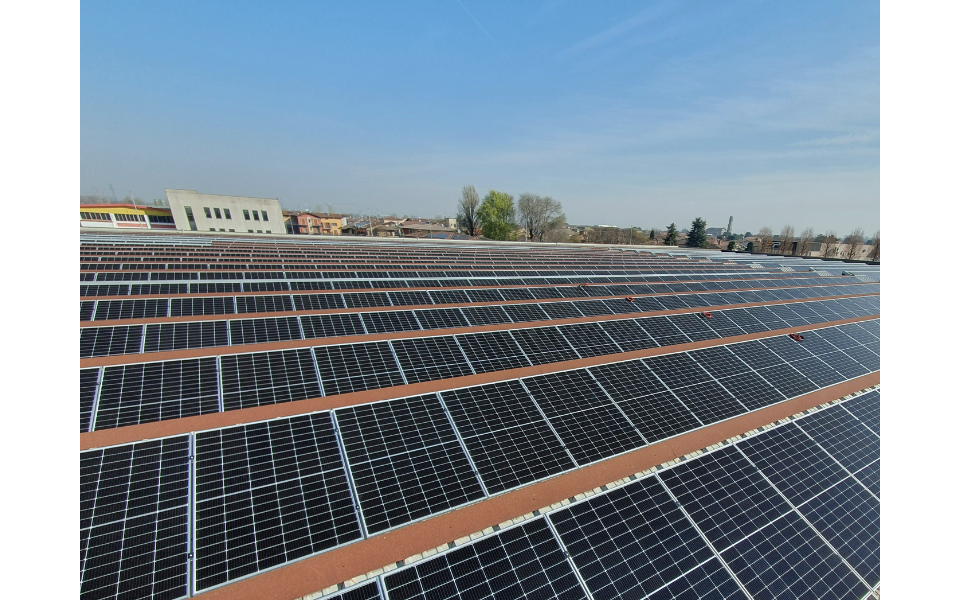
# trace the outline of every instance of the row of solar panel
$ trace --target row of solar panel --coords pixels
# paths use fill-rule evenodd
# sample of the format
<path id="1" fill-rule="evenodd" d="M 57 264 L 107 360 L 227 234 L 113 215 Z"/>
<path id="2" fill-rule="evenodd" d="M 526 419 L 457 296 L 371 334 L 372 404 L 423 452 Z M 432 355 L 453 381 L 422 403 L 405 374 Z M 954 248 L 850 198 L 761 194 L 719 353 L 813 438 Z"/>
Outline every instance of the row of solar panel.
<path id="1" fill-rule="evenodd" d="M 518 401 L 496 394 L 441 394 L 307 415 L 81 453 L 81 598 L 181 597 L 332 548 L 416 518 L 484 497 L 482 466 L 489 457 L 469 442 L 491 431 L 522 444 L 507 448 L 494 436 L 488 447 L 503 456 L 501 470 L 518 461 L 539 461 L 552 449 L 552 470 L 530 480 L 560 472 L 572 464 L 543 414 L 524 392 Z M 879 582 L 878 538 L 879 486 L 879 393 L 862 395 L 619 488 L 592 497 L 536 519 L 383 577 L 391 598 L 546 597 L 584 596 L 578 581 L 584 582 L 595 599 L 638 597 L 673 598 L 685 586 L 700 590 L 700 598 L 726 590 L 720 597 L 736 597 L 739 587 L 730 572 L 756 597 L 801 597 L 808 588 L 819 598 L 862 596 Z M 453 426 L 468 434 L 461 443 Z M 193 548 L 195 565 L 188 562 L 188 548 Z M 525 447 L 542 451 L 525 457 Z"/>
<path id="2" fill-rule="evenodd" d="M 188 272 L 184 271 L 170 272 L 160 271 L 152 272 L 132 271 L 91 273 L 83 271 L 80 275 L 80 282 L 159 281 L 262 280 L 288 280 L 321 279 L 336 281 L 360 279 L 365 280 L 450 279 L 475 279 L 506 278 L 588 276 L 657 276 L 660 270 L 613 272 L 609 269 L 603 269 L 603 274 L 582 270 L 582 263 L 578 271 L 568 272 L 549 271 L 541 269 L 534 271 L 464 271 L 460 270 L 426 271 L 411 270 L 395 271 L 374 271 L 366 267 L 358 270 L 318 271 L 210 271 Z M 754 270 L 718 265 L 707 268 L 700 266 L 689 270 L 689 274 L 700 277 L 710 275 L 755 277 L 763 274 Z M 680 269 L 678 274 L 670 275 L 665 279 L 670 280 L 688 272 Z M 790 276 L 780 271 L 772 271 L 772 275 Z M 812 276 L 809 271 L 803 276 Z"/>
<path id="3" fill-rule="evenodd" d="M 309 302 L 294 296 L 294 305 L 312 306 L 317 301 L 327 308 L 354 308 L 443 304 L 463 304 L 561 298 L 575 298 L 716 291 L 721 290 L 773 289 L 801 286 L 860 284 L 842 279 L 811 279 L 741 281 L 689 283 L 573 286 L 486 289 L 459 289 L 401 292 L 366 292 L 331 294 L 321 294 L 324 298 Z M 145 300 L 115 300 L 81 301 L 81 321 L 182 316 L 170 312 L 168 299 L 157 299 L 151 303 Z M 191 293 L 217 293 L 290 290 L 284 281 L 247 284 L 190 284 Z M 277 290 L 258 290 L 246 289 L 247 285 L 260 286 L 283 283 Z M 302 292 L 303 286 L 294 286 Z M 200 287 L 209 285 L 216 288 Z M 98 303 L 94 309 L 93 301 Z"/>
<path id="4" fill-rule="evenodd" d="M 537 277 L 511 278 L 503 277 L 479 279 L 452 278 L 446 279 L 346 279 L 334 281 L 297 279 L 260 281 L 243 284 L 235 282 L 123 284 L 114 283 L 80 284 L 81 296 L 133 295 L 144 295 L 156 290 L 174 290 L 167 293 L 201 293 L 200 290 L 217 290 L 217 284 L 236 291 L 263 291 L 260 287 L 267 285 L 281 285 L 293 291 L 352 289 L 366 289 L 407 287 L 414 288 L 443 288 L 486 287 L 587 284 L 664 283 L 698 281 L 768 279 L 796 279 L 796 277 L 779 277 L 770 273 L 763 273 L 753 277 L 742 274 L 719 273 L 707 275 L 645 276 L 623 276 Z M 849 277 L 837 278 L 831 277 L 827 283 L 861 283 L 857 278 Z M 801 279 L 813 279 L 819 281 L 824 278 L 811 275 Z M 176 281 L 179 279 L 169 276 L 168 280 Z"/>
<path id="5" fill-rule="evenodd" d="M 422 382 L 638 350 L 825 322 L 874 312 L 878 309 L 849 300 L 794 304 L 789 313 L 779 310 L 781 317 L 764 307 L 718 311 L 708 320 L 690 314 L 517 330 L 325 346 L 194 359 L 162 361 L 109 367 L 97 368 L 81 370 L 81 431 L 98 430 L 195 415 Z M 865 350 L 856 349 L 859 360 L 872 368 L 879 352 L 878 327 L 872 336 L 863 336 L 853 324 L 849 329 L 861 337 L 853 342 L 843 335 L 833 340 L 833 345 L 848 351 L 857 343 L 868 344 Z M 826 355 L 838 349 L 829 345 L 817 348 L 817 341 L 804 340 L 804 346 Z M 802 351 L 798 358 L 809 357 Z"/>
<path id="6" fill-rule="evenodd" d="M 691 315 L 570 325 L 566 326 L 328 346 L 181 360 L 81 369 L 81 432 L 104 429 L 310 398 L 530 366 L 740 334 L 746 329 L 754 333 L 785 327 L 768 322 L 775 317 L 749 308 L 740 313 L 730 311 L 716 312 L 708 327 Z M 801 342 L 816 355 L 830 356 L 838 348 L 856 354 L 855 358 L 871 370 L 878 368 L 879 343 L 873 337 L 860 334 L 856 325 L 840 331 L 852 331 L 866 350 L 858 349 L 843 335 L 833 338 L 832 345 L 818 346 L 816 339 Z M 827 315 L 823 307 L 814 307 L 807 321 L 827 322 L 841 317 Z M 837 355 L 844 364 L 833 367 L 845 374 L 859 370 Z M 797 359 L 809 358 L 802 351 Z M 806 325 L 796 320 L 792 326 Z M 769 320 L 765 324 L 754 316 Z M 872 334 L 879 337 L 879 327 Z"/>
<path id="7" fill-rule="evenodd" d="M 667 310 L 698 308 L 755 302 L 755 297 L 761 295 L 785 296 L 791 299 L 808 297 L 845 295 L 853 285 L 836 288 L 800 288 L 774 291 L 698 294 L 638 298 L 631 302 L 619 300 L 603 300 L 516 304 L 512 305 L 315 315 L 274 318 L 237 319 L 225 321 L 181 322 L 126 326 L 85 327 L 80 329 L 80 346 L 81 358 L 310 339 L 444 329 L 496 324 L 526 323 L 575 318 L 608 316 Z M 754 312 L 761 315 L 775 314 L 770 323 L 779 326 L 766 328 L 746 327 L 743 334 L 787 326 L 794 321 L 801 325 L 824 320 L 809 321 L 810 311 L 801 307 L 802 315 L 796 315 L 794 307 L 801 303 L 767 306 Z M 863 296 L 838 303 L 841 313 L 853 313 L 844 317 L 877 314 L 878 296 Z M 217 297 L 194 302 L 202 309 L 218 310 L 224 305 L 213 302 Z M 676 320 L 690 320 L 689 316 L 673 315 Z"/>

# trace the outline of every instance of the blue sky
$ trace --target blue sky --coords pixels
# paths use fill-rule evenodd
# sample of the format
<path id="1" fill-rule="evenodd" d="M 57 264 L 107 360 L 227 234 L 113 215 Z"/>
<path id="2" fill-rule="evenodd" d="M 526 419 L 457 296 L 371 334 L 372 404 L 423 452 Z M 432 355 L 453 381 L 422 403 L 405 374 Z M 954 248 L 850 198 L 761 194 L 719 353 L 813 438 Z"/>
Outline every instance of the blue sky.
<path id="1" fill-rule="evenodd" d="M 844 233 L 860 225 L 870 234 L 879 227 L 880 154 L 879 6 L 871 2 L 487 2 L 452 0 L 429 2 L 241 2 L 81 2 L 81 193 L 132 194 L 148 199 L 162 197 L 164 187 L 195 189 L 202 192 L 280 198 L 286 209 L 331 204 L 338 211 L 453 216 L 461 187 L 547 194 L 562 202 L 570 223 L 686 227 L 697 215 L 720 227 L 732 213 L 736 232 L 788 224 Z"/>

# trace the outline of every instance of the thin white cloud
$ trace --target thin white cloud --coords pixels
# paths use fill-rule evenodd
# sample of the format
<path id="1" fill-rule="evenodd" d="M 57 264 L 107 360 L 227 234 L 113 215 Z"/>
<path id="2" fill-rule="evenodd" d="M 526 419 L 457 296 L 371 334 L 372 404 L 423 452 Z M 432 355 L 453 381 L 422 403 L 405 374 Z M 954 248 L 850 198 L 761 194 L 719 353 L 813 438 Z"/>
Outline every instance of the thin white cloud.
<path id="1" fill-rule="evenodd" d="M 598 48 L 619 40 L 635 32 L 643 26 L 659 19 L 673 10 L 677 7 L 677 2 L 662 2 L 646 8 L 629 18 L 616 24 L 601 32 L 577 42 L 567 49 L 561 52 L 561 56 L 570 57 L 592 49 Z"/>
<path id="2" fill-rule="evenodd" d="M 800 147 L 842 146 L 877 142 L 880 138 L 879 131 L 871 131 L 869 132 L 855 133 L 821 138 L 812 140 L 798 142 L 792 145 Z"/>

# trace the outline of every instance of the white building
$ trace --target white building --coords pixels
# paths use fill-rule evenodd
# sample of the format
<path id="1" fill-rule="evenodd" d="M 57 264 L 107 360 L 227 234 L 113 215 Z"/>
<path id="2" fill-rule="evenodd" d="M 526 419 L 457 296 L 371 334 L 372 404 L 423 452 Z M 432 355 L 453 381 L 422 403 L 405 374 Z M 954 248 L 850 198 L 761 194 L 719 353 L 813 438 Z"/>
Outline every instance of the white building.
<path id="1" fill-rule="evenodd" d="M 201 194 L 193 190 L 165 189 L 168 201 L 177 229 L 185 231 L 196 231 L 287 234 L 283 213 L 279 200 L 275 199 Z"/>

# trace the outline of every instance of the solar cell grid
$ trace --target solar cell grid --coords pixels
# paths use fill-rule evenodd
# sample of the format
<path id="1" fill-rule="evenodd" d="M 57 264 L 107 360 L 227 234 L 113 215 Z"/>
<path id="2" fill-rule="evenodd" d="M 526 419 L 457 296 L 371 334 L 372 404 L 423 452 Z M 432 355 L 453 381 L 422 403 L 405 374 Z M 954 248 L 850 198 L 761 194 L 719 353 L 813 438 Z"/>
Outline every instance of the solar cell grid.
<path id="1" fill-rule="evenodd" d="M 580 359 L 580 356 L 555 327 L 539 327 L 541 328 L 519 329 L 511 330 L 510 334 L 523 351 L 528 360 L 535 365 Z"/>
<path id="2" fill-rule="evenodd" d="M 230 320 L 230 337 L 231 345 L 254 344 L 302 339 L 298 317 L 286 317 L 284 318 L 249 319 Z"/>
<path id="3" fill-rule="evenodd" d="M 529 322 L 549 320 L 550 318 L 541 308 L 538 304 L 528 303 L 526 304 L 516 304 L 504 305 L 503 308 L 514 322 Z"/>
<path id="4" fill-rule="evenodd" d="M 799 396 L 818 389 L 818 386 L 789 364 L 784 363 L 779 365 L 758 369 L 755 371 L 780 392 L 788 398 Z"/>
<path id="5" fill-rule="evenodd" d="M 795 512 L 790 513 L 720 554 L 753 597 L 759 599 L 816 597 L 821 599 L 862 598 L 870 591 L 860 580 L 822 540 Z"/>
<path id="6" fill-rule="evenodd" d="M 880 502 L 854 479 L 848 477 L 797 509 L 863 579 L 873 588 L 880 582 Z"/>
<path id="7" fill-rule="evenodd" d="M 80 432 L 87 432 L 89 429 L 92 413 L 97 393 L 97 387 L 100 375 L 100 368 L 80 369 Z"/>
<path id="8" fill-rule="evenodd" d="M 849 412 L 841 406 L 832 406 L 808 416 L 798 423 L 801 428 L 843 466 L 853 472 L 880 459 L 880 448 L 879 437 Z"/>
<path id="9" fill-rule="evenodd" d="M 718 383 L 712 380 L 685 387 L 671 389 L 673 393 L 694 413 L 701 422 L 708 424 L 720 421 L 747 412 L 746 408 L 733 396 Z"/>
<path id="10" fill-rule="evenodd" d="M 581 324 L 567 325 L 556 328 L 563 336 L 576 350 L 580 357 L 586 357 L 617 353 L 622 352 L 620 348 L 598 323 L 583 323 Z"/>
<path id="11" fill-rule="evenodd" d="M 847 355 L 851 357 L 870 371 L 876 371 L 880 369 L 879 347 L 879 343 L 857 347 L 849 348 L 843 351 Z M 876 347 L 876 352 L 871 349 Z"/>
<path id="12" fill-rule="evenodd" d="M 386 292 L 394 306 L 415 305 L 431 305 L 434 303 L 429 292 L 423 291 L 411 291 L 407 292 Z"/>
<path id="13" fill-rule="evenodd" d="M 325 412 L 200 433 L 196 437 L 196 582 L 200 590 L 359 538 L 361 533 L 329 413 Z"/>
<path id="14" fill-rule="evenodd" d="M 649 600 L 697 600 L 708 597 L 715 600 L 747 600 L 747 597 L 730 574 L 717 559 L 713 559 L 693 569 L 663 588 L 648 596 Z"/>
<path id="15" fill-rule="evenodd" d="M 642 359 L 645 365 L 668 387 L 673 389 L 706 382 L 712 379 L 709 373 L 705 370 L 687 353 L 675 353 Z"/>
<path id="16" fill-rule="evenodd" d="M 506 600 L 526 598 L 556 598 L 564 600 L 586 600 L 587 597 L 562 550 L 543 519 L 536 519 L 444 554 L 432 559 L 386 575 L 383 580 L 391 600 L 404 600 L 446 598 L 469 598 Z"/>
<path id="17" fill-rule="evenodd" d="M 604 494 L 599 495 L 547 515 L 595 600 L 646 596 L 713 556 L 710 549 L 656 478 L 646 478 Z"/>
<path id="18" fill-rule="evenodd" d="M 483 497 L 484 492 L 438 398 L 434 394 L 339 410 L 336 414 L 367 531 L 374 533 Z"/>
<path id="19" fill-rule="evenodd" d="M 81 549 L 80 597 L 85 599 L 120 597 L 173 598 L 187 595 L 187 532 L 189 453 L 187 436 L 171 438 L 84 452 L 80 456 L 81 483 L 80 487 L 81 505 L 80 517 Z"/>
<path id="20" fill-rule="evenodd" d="M 768 431 L 761 435 L 746 440 L 736 445 L 787 498 L 794 506 L 803 503 L 844 478 L 846 474 L 837 462 L 831 457 L 810 438 L 794 422 Z"/>
<path id="21" fill-rule="evenodd" d="M 402 331 L 415 331 L 423 329 L 415 317 L 415 311 L 384 311 L 382 312 L 373 312 L 359 313 L 367 333 L 388 333 Z"/>
<path id="22" fill-rule="evenodd" d="M 99 430 L 210 413 L 219 411 L 216 358 L 205 358 L 105 367 L 100 387 L 95 429 Z"/>
<path id="23" fill-rule="evenodd" d="M 403 384 L 404 380 L 391 348 L 387 342 L 375 342 L 315 347 L 314 351 L 325 396 L 354 392 Z"/>
<path id="24" fill-rule="evenodd" d="M 622 351 L 626 352 L 655 347 L 659 347 L 656 341 L 632 319 L 624 319 L 622 320 L 609 321 L 597 323 L 618 345 Z"/>
<path id="25" fill-rule="evenodd" d="M 500 302 L 504 301 L 504 298 L 498 290 L 492 289 L 470 289 L 465 292 L 471 302 Z"/>
<path id="26" fill-rule="evenodd" d="M 552 319 L 558 319 L 579 318 L 585 315 L 578 310 L 575 303 L 571 302 L 551 302 L 540 305 L 542 310 Z"/>
<path id="27" fill-rule="evenodd" d="M 93 327 L 82 328 L 80 332 L 80 358 L 86 358 L 126 354 L 139 353 L 143 336 L 143 325 L 133 326 Z"/>
<path id="28" fill-rule="evenodd" d="M 350 293 L 342 295 L 344 303 L 347 308 L 365 308 L 383 306 L 392 306 L 389 297 L 384 293 Z"/>
<path id="29" fill-rule="evenodd" d="M 685 334 L 665 317 L 649 317 L 638 319 L 635 322 L 643 329 L 661 346 L 685 343 L 691 341 Z"/>
<path id="30" fill-rule="evenodd" d="M 390 341 L 407 383 L 413 383 L 475 374 L 460 348 L 454 336 L 440 336 L 436 337 L 395 340 Z"/>
<path id="31" fill-rule="evenodd" d="M 105 320 L 166 317 L 168 310 L 168 299 L 141 299 L 139 300 L 102 300 L 97 302 L 96 309 L 92 320 Z"/>
<path id="32" fill-rule="evenodd" d="M 424 329 L 437 329 L 463 327 L 467 327 L 469 324 L 459 309 L 430 309 L 415 311 L 416 319 Z"/>
<path id="33" fill-rule="evenodd" d="M 312 315 L 303 315 L 299 317 L 305 339 L 328 337 L 363 335 L 365 331 L 359 315 L 352 313 L 344 314 Z"/>
<path id="34" fill-rule="evenodd" d="M 492 324 L 509 323 L 513 322 L 501 306 L 477 306 L 475 307 L 469 307 L 461 308 L 461 311 L 472 326 Z"/>
<path id="35" fill-rule="evenodd" d="M 291 350 L 220 356 L 223 410 L 232 410 L 288 402 L 321 396 L 320 387 L 309 348 Z"/>
<path id="36" fill-rule="evenodd" d="M 342 294 L 295 294 L 291 296 L 242 296 L 237 298 L 237 313 L 248 312 L 291 311 L 341 309 L 346 307 Z"/>
<path id="37" fill-rule="evenodd" d="M 867 427 L 879 436 L 880 434 L 880 395 L 879 391 L 872 391 L 866 394 L 862 394 L 843 403 L 843 407 L 851 413 Z"/>
<path id="38" fill-rule="evenodd" d="M 469 298 L 463 290 L 431 290 L 429 293 L 434 303 L 439 304 L 466 304 L 470 302 Z"/>
<path id="39" fill-rule="evenodd" d="M 791 510 L 790 506 L 751 463 L 735 448 L 730 446 L 662 472 L 661 478 L 703 533 L 718 551 L 722 551 Z"/>
<path id="40" fill-rule="evenodd" d="M 204 298 L 171 298 L 170 317 L 227 314 L 235 314 L 234 298 L 230 297 L 206 297 Z"/>

